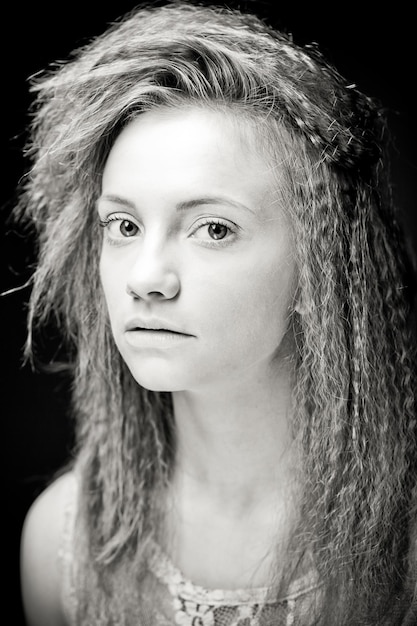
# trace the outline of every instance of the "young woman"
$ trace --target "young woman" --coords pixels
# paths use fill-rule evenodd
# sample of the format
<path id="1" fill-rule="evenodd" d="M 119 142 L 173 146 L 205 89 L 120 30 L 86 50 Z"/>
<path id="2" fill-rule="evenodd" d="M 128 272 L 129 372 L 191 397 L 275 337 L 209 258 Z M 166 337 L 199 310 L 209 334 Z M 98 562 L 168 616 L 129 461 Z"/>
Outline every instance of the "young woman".
<path id="1" fill-rule="evenodd" d="M 77 421 L 77 444 L 73 460 L 30 507 L 22 535 L 22 591 L 28 625 L 89 625 L 348 625 L 415 624 L 416 556 L 415 542 L 417 453 L 414 348 L 409 327 L 411 292 L 409 256 L 395 217 L 388 174 L 385 120 L 379 106 L 345 81 L 312 47 L 301 48 L 254 16 L 231 10 L 174 2 L 158 8 L 138 8 L 61 64 L 36 77 L 33 88 L 36 93 L 29 150 L 31 169 L 22 189 L 19 216 L 34 223 L 39 233 L 39 262 L 33 278 L 27 354 L 31 356 L 33 331 L 55 318 L 65 339 L 73 372 L 73 408 Z"/>

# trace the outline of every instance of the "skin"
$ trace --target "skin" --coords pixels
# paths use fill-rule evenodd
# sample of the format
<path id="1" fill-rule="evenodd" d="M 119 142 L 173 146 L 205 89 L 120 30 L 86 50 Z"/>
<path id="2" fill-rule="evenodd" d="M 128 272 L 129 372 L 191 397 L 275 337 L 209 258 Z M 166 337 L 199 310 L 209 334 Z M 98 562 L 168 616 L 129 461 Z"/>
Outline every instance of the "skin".
<path id="1" fill-rule="evenodd" d="M 297 283 L 291 229 L 280 201 L 280 175 L 258 151 L 249 127 L 235 124 L 224 113 L 189 109 L 182 111 L 158 111 L 142 114 L 122 131 L 111 150 L 103 172 L 102 192 L 97 204 L 98 218 L 104 225 L 100 271 L 114 339 L 134 378 L 147 389 L 172 391 L 177 437 L 177 457 L 167 497 L 167 528 L 161 544 L 189 580 L 207 587 L 237 588 L 267 585 L 270 581 L 271 545 L 285 544 L 293 513 L 289 491 L 294 460 L 289 429 L 291 410 L 291 343 L 288 327 Z M 34 502 L 26 517 L 21 544 L 22 595 L 29 626 L 66 626 L 61 603 L 61 574 L 57 555 L 61 544 L 65 510 L 74 476 L 68 474 L 56 481 Z M 138 330 L 141 324 L 180 332 Z"/>
<path id="2" fill-rule="evenodd" d="M 295 275 L 290 230 L 276 197 L 276 177 L 269 164 L 259 156 L 224 115 L 201 111 L 174 112 L 147 112 L 129 125 L 119 136 L 109 155 L 103 174 L 102 193 L 98 206 L 100 219 L 111 221 L 105 228 L 101 262 L 101 276 L 115 340 L 135 379 L 147 389 L 208 394 L 213 388 L 251 385 L 254 378 L 274 380 L 281 367 L 280 345 L 286 331 Z M 130 319 L 162 320 L 164 326 L 178 329 L 189 335 L 189 339 L 161 344 L 157 340 L 134 347 L 129 343 L 132 334 L 124 331 Z M 219 239 L 213 239 L 213 227 L 217 231 Z M 216 203 L 201 199 L 220 198 Z M 185 202 L 194 204 L 183 209 Z"/>
<path id="3" fill-rule="evenodd" d="M 75 488 L 73 473 L 66 473 L 55 481 L 36 499 L 27 513 L 22 531 L 20 567 L 21 575 L 21 591 L 27 626 L 68 626 L 61 600 L 61 569 L 58 557 L 58 552 L 62 543 L 62 534 L 64 529 L 66 508 L 71 500 L 71 491 Z"/>
<path id="4" fill-rule="evenodd" d="M 248 576 L 265 556 L 278 526 L 285 526 L 284 485 L 288 483 L 290 388 L 288 322 L 294 299 L 296 276 L 291 229 L 279 200 L 280 175 L 256 149 L 250 132 L 243 133 L 224 113 L 203 110 L 171 111 L 146 112 L 128 125 L 117 138 L 104 168 L 101 198 L 98 203 L 99 218 L 106 223 L 101 258 L 101 276 L 115 342 L 137 382 L 148 389 L 172 391 L 177 433 L 177 461 L 170 495 L 174 503 L 170 516 L 172 557 L 188 576 L 200 584 L 231 586 L 249 584 Z M 156 318 L 162 327 L 179 330 L 188 336 L 168 338 L 160 331 L 140 331 L 138 326 Z M 265 582 L 267 572 L 261 569 L 259 583 Z M 136 330 L 125 332 L 133 318 Z M 240 548 L 246 544 L 245 557 Z"/>

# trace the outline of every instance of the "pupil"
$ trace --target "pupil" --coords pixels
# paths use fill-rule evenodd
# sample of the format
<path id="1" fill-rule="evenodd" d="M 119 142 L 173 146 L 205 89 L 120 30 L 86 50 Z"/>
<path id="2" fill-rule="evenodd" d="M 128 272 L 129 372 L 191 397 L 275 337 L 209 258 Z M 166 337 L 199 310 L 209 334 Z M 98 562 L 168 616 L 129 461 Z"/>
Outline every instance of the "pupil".
<path id="1" fill-rule="evenodd" d="M 213 224 L 209 225 L 209 233 L 212 238 L 217 240 L 221 239 L 225 237 L 227 233 L 227 227 L 221 224 Z"/>
<path id="2" fill-rule="evenodd" d="M 135 234 L 136 232 L 135 228 L 136 229 L 137 227 L 131 222 L 127 220 L 123 220 L 120 226 L 120 230 L 123 235 L 127 236 L 131 236 Z"/>

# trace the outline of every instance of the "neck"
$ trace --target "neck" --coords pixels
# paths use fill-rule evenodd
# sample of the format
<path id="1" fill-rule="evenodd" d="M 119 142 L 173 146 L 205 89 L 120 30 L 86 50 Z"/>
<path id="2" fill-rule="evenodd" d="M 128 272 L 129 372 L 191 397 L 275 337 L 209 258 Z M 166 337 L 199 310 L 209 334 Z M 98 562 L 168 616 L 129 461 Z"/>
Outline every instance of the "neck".
<path id="1" fill-rule="evenodd" d="M 216 388 L 193 393 L 174 393 L 173 399 L 177 438 L 177 456 L 169 492 L 165 534 L 161 540 L 173 560 L 189 579 L 208 588 L 233 588 L 269 585 L 276 567 L 275 559 L 279 549 L 285 551 L 295 519 L 291 467 L 293 456 L 289 424 L 291 415 L 291 391 L 290 376 L 284 372 L 267 386 L 265 376 L 238 384 L 216 384 Z"/>
<path id="2" fill-rule="evenodd" d="M 237 384 L 218 383 L 217 387 L 196 392 L 176 392 L 173 396 L 177 438 L 177 459 L 173 482 L 189 490 L 204 494 L 221 506 L 236 507 L 238 513 L 240 508 L 270 498 L 271 494 L 277 494 L 288 482 L 291 453 L 290 419 L 291 415 L 291 378 L 287 369 L 271 382 L 265 376 L 248 384 L 246 380 Z"/>

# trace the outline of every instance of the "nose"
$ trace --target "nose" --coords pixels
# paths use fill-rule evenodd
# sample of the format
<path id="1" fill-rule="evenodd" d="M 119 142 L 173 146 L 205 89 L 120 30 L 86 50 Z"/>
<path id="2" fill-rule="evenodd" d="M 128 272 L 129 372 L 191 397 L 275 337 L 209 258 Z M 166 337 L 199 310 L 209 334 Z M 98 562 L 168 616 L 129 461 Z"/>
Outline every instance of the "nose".
<path id="1" fill-rule="evenodd" d="M 180 282 L 178 272 L 168 254 L 167 246 L 162 245 L 152 246 L 145 244 L 140 252 L 136 257 L 128 275 L 126 287 L 127 293 L 134 298 L 146 300 L 157 299 L 173 299 L 179 294 L 180 288 Z"/>

